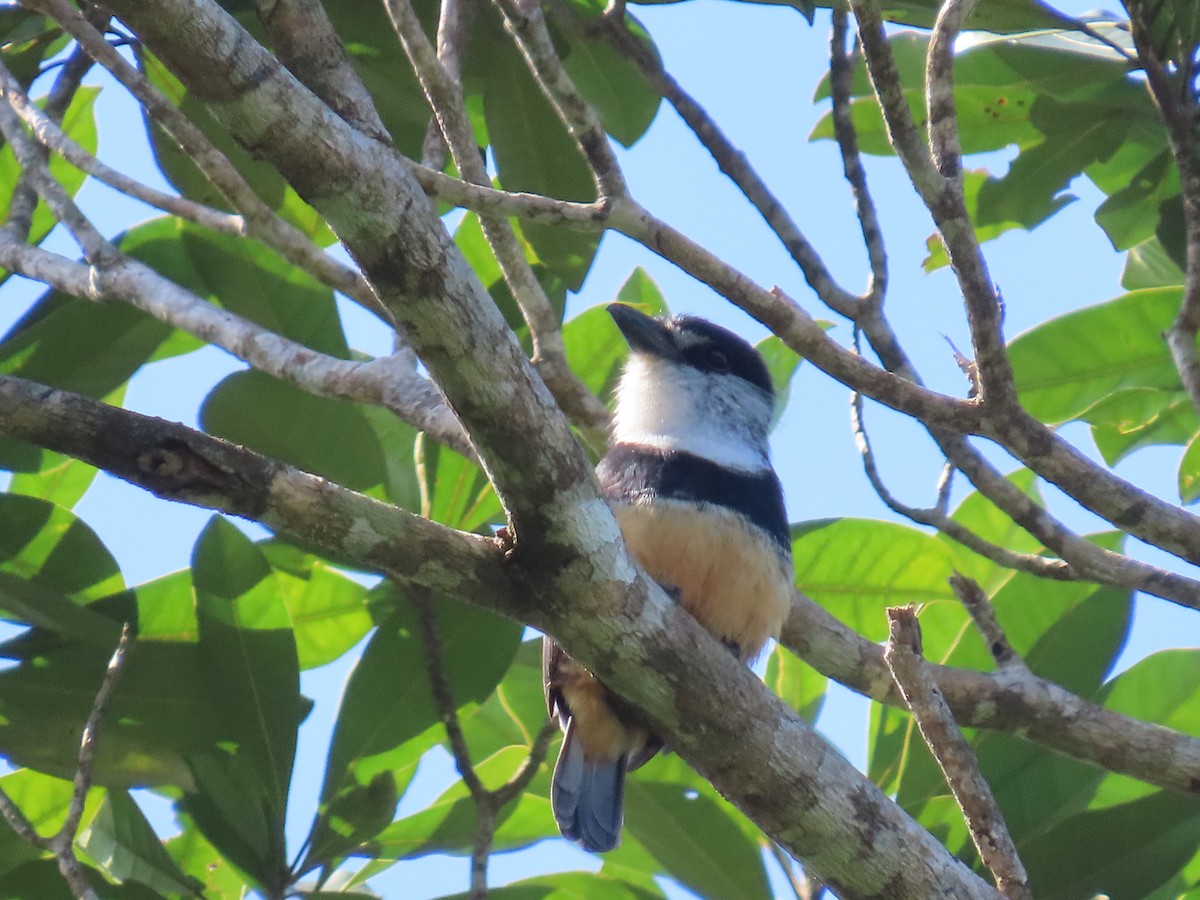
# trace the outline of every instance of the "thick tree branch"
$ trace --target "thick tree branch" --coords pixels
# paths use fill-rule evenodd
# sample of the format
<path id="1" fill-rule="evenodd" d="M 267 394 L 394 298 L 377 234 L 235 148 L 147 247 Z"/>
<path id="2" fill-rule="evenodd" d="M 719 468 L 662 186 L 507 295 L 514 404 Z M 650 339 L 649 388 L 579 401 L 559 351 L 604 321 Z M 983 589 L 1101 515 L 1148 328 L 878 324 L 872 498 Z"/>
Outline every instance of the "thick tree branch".
<path id="1" fill-rule="evenodd" d="M 948 786 L 962 813 L 973 843 L 983 863 L 993 875 L 998 889 L 1008 900 L 1032 900 L 1028 877 L 991 790 L 979 769 L 975 754 L 956 724 L 922 657 L 920 626 L 913 606 L 888 608 L 889 634 L 883 658 Z"/>
<path id="2" fill-rule="evenodd" d="M 381 405 L 468 456 L 472 451 L 458 423 L 430 384 L 407 366 L 397 365 L 400 356 L 363 363 L 336 359 L 289 340 L 215 306 L 161 276 L 143 264 L 124 256 L 93 227 L 51 175 L 9 106 L 0 104 L 0 128 L 14 149 L 29 181 L 76 238 L 93 266 L 86 266 L 29 246 L 0 239 L 0 257 L 9 268 L 84 299 L 124 301 L 165 322 L 223 348 L 254 367 L 288 381 L 312 393 Z M 0 66 L 0 80 L 8 74 Z"/>
<path id="3" fill-rule="evenodd" d="M 450 530 L 193 430 L 10 377 L 0 378 L 0 432 L 79 458 L 163 497 L 254 519 L 320 553 L 351 566 L 389 575 L 403 583 L 454 595 L 525 622 L 534 608 L 539 622 L 564 634 L 577 625 L 580 598 L 563 597 L 557 584 L 541 594 L 516 563 L 506 562 L 496 541 Z M 983 673 L 935 666 L 936 679 L 960 724 L 1017 733 L 1068 755 L 1182 793 L 1200 792 L 1200 740 L 1107 711 L 1043 680 L 1009 672 Z M 670 674 L 669 686 L 650 676 L 649 693 L 667 692 L 646 707 L 674 709 L 674 692 L 698 693 L 686 702 L 696 719 L 672 718 L 672 731 L 709 714 L 692 704 L 729 706 L 733 699 L 698 687 L 720 676 L 708 670 L 700 682 L 669 666 L 668 659 L 691 654 L 709 661 L 712 642 L 675 618 L 666 603 L 651 610 L 613 600 L 601 634 L 589 640 L 597 670 L 605 677 L 619 669 L 638 668 L 643 636 L 638 630 L 614 642 L 610 618 L 626 623 L 649 615 L 648 626 L 665 645 L 680 640 L 691 645 L 655 659 L 650 670 Z M 865 640 L 804 597 L 798 595 L 783 636 L 784 643 L 821 672 L 883 703 L 901 704 L 877 645 Z M 777 718 L 729 721 L 729 729 L 744 731 L 748 720 L 773 733 L 785 711 L 760 709 L 756 700 L 754 710 Z M 777 765 L 818 773 L 803 753 Z M 791 744 L 769 741 L 765 758 L 771 766 Z M 736 762 L 731 759 L 724 784 L 739 783 L 738 796 L 744 796 Z M 763 789 L 752 805 L 784 788 L 781 781 Z M 731 732 L 730 746 L 744 746 Z M 764 771 L 753 778 L 774 778 Z"/>
<path id="4" fill-rule="evenodd" d="M 297 78 L 351 125 L 376 140 L 387 143 L 391 138 L 379 115 L 372 98 L 358 77 L 344 46 L 328 17 L 320 0 L 255 0 L 258 15 L 279 58 Z"/>

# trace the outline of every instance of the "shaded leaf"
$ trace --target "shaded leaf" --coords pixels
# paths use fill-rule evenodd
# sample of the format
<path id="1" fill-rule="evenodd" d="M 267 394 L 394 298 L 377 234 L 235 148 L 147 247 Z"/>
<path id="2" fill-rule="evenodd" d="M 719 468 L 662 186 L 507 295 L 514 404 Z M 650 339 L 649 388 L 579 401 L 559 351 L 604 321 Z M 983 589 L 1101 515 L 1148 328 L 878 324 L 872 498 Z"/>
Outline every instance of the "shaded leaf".
<path id="1" fill-rule="evenodd" d="M 167 852 L 143 814 L 126 791 L 110 790 L 106 794 L 95 816 L 77 839 L 79 845 L 107 876 L 120 882 L 135 880 L 164 895 L 200 897 L 199 884 L 185 875 Z"/>

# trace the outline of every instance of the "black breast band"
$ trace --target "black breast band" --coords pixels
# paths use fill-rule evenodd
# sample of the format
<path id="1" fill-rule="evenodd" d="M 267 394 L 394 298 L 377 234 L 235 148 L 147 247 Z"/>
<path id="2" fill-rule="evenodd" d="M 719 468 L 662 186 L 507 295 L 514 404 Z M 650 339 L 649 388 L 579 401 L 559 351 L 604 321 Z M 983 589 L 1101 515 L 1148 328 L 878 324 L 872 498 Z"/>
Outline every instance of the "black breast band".
<path id="1" fill-rule="evenodd" d="M 726 468 L 706 459 L 681 451 L 659 450 L 636 445 L 619 443 L 613 446 L 600 461 L 596 471 L 606 497 L 611 500 L 633 502 L 658 498 L 719 506 L 737 513 L 767 533 L 785 550 L 790 551 L 790 535 L 780 482 L 772 469 L 751 473 Z"/>

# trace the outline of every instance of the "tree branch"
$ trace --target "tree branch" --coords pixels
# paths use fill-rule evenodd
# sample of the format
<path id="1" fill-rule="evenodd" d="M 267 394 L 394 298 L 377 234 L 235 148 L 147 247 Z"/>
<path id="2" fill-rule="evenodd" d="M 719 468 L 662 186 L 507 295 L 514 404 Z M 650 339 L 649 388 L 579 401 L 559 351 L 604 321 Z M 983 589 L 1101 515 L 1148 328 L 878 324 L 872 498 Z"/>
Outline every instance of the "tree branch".
<path id="1" fill-rule="evenodd" d="M 494 256 L 530 330 L 534 351 L 534 363 L 543 379 L 567 412 L 585 426 L 603 428 L 608 424 L 608 410 L 579 380 L 567 365 L 558 316 L 536 277 L 510 224 L 501 217 L 480 214 L 480 223 Z M 460 86 L 455 78 L 443 68 L 409 0 L 386 0 L 388 13 L 420 82 L 457 167 L 467 181 L 480 185 L 490 185 L 490 179 L 477 151 Z"/>
<path id="2" fill-rule="evenodd" d="M 390 318 L 360 274 L 343 266 L 314 245 L 300 230 L 283 219 L 267 206 L 231 163 L 186 116 L 120 55 L 68 0 L 28 0 L 27 5 L 52 17 L 98 62 L 132 93 L 147 111 L 171 136 L 205 176 L 246 219 L 247 226 L 260 240 L 276 249 L 286 258 L 386 320 Z"/>
<path id="3" fill-rule="evenodd" d="M 78 900 L 98 900 L 83 867 L 74 853 L 74 844 L 83 814 L 87 795 L 92 785 L 92 773 L 100 731 L 107 709 L 108 702 L 117 684 L 133 641 L 129 624 L 124 623 L 119 643 L 110 660 L 83 730 L 67 815 L 63 824 L 53 836 L 45 837 L 38 834 L 24 814 L 4 790 L 0 787 L 0 813 L 17 834 L 33 846 L 53 854 L 61 874 Z"/>
<path id="4" fill-rule="evenodd" d="M 734 145 L 708 113 L 666 70 L 660 59 L 630 32 L 622 17 L 605 15 L 598 30 L 621 54 L 633 64 L 652 87 L 671 104 L 716 162 L 719 168 L 744 194 L 785 247 L 803 273 L 808 284 L 830 309 L 852 318 L 859 298 L 836 283 L 821 257 L 782 204 L 741 151 Z M 567 4 L 559 3 L 550 8 L 559 18 L 572 24 L 577 32 L 583 28 Z"/>
<path id="5" fill-rule="evenodd" d="M 373 99 L 360 80 L 341 40 L 334 29 L 320 0 L 254 0 L 258 15 L 278 56 L 293 74 L 348 123 L 373 139 L 390 144 L 391 138 L 377 111 Z"/>
<path id="6" fill-rule="evenodd" d="M 980 772 L 974 752 L 958 728 L 921 655 L 921 634 L 914 606 L 888 608 L 889 637 L 882 656 L 962 813 L 972 840 L 983 863 L 992 873 L 998 889 L 1008 900 L 1033 900 L 1027 876 L 990 787 Z"/>
<path id="7" fill-rule="evenodd" d="M 506 28 L 515 40 L 537 82 L 564 124 L 587 162 L 595 180 L 600 198 L 622 198 L 630 196 L 628 187 L 599 116 L 578 90 L 559 57 L 547 27 L 540 0 L 493 0 L 504 19 Z"/>
<path id="8" fill-rule="evenodd" d="M 1147 87 L 1165 123 L 1169 145 L 1179 174 L 1185 226 L 1185 281 L 1180 308 L 1165 337 L 1183 386 L 1195 408 L 1200 411 L 1200 357 L 1197 353 L 1197 335 L 1200 330 L 1200 161 L 1197 154 L 1197 127 L 1200 122 L 1200 105 L 1195 94 L 1188 84 L 1193 64 L 1189 53 L 1182 53 L 1175 63 L 1177 74 L 1173 84 L 1161 53 L 1154 45 L 1152 23 L 1143 2 L 1132 0 L 1126 4 L 1138 62 L 1145 73 Z"/>

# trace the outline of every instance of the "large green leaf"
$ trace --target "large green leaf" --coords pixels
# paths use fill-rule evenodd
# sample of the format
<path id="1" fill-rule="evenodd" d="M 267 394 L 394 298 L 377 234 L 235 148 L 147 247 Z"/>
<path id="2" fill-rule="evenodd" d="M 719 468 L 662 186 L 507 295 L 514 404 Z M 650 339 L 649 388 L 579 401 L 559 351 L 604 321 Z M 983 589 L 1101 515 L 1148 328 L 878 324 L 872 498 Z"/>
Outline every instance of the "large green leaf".
<path id="1" fill-rule="evenodd" d="M 659 862 L 668 874 L 701 896 L 732 898 L 771 897 L 760 850 L 723 811 L 716 802 L 684 785 L 631 779 L 626 787 L 626 828 Z"/>
<path id="2" fill-rule="evenodd" d="M 78 844 L 106 875 L 120 882 L 134 880 L 167 896 L 201 897 L 200 884 L 183 873 L 164 847 L 142 812 L 126 791 L 112 790 L 106 792 L 95 816 L 78 837 Z"/>
<path id="3" fill-rule="evenodd" d="M 1107 234 L 1115 249 L 1128 250 L 1154 236 L 1158 227 L 1160 207 L 1163 201 L 1179 193 L 1178 170 L 1173 166 L 1169 151 L 1164 147 L 1162 151 L 1143 166 L 1126 186 L 1109 196 L 1097 210 L 1095 218 Z"/>
<path id="4" fill-rule="evenodd" d="M 768 658 L 764 679 L 765 685 L 811 724 L 816 718 L 824 704 L 828 678 L 795 656 L 781 645 L 776 645 Z"/>
<path id="5" fill-rule="evenodd" d="M 245 755 L 255 771 L 268 819 L 277 827 L 278 851 L 282 854 L 282 828 L 302 707 L 299 692 L 299 667 L 289 614 L 271 568 L 256 546 L 235 527 L 219 517 L 213 517 L 198 539 L 192 561 L 199 632 L 199 650 L 208 683 L 221 713 L 223 730 L 237 745 L 236 755 Z"/>
<path id="6" fill-rule="evenodd" d="M 968 495 L 950 516 L 954 521 L 985 540 L 1017 552 L 1034 553 L 1042 549 L 1040 543 L 982 493 L 975 491 Z M 940 532 L 937 537 L 948 545 L 956 557 L 956 569 L 976 581 L 986 592 L 993 592 L 1012 575 L 1012 571 L 978 554 Z M 1014 485 L 1036 502 L 1042 502 L 1035 475 L 1027 469 L 1019 469 L 1007 476 Z"/>
<path id="7" fill-rule="evenodd" d="M 480 531 L 493 524 L 504 522 L 504 512 L 490 482 L 480 467 L 457 453 L 422 435 L 417 439 L 415 450 L 417 470 L 424 480 L 424 500 L 421 512 L 427 518 L 464 531 Z"/>
<path id="8" fill-rule="evenodd" d="M 215 233 L 176 217 L 166 216 L 141 224 L 122 237 L 121 248 L 177 284 L 265 328 L 327 354 L 343 358 L 350 356 L 332 292 L 270 249 L 250 239 Z"/>
<path id="9" fill-rule="evenodd" d="M 607 133 L 628 148 L 647 131 L 657 112 L 661 101 L 660 95 L 649 86 L 637 67 L 606 40 L 589 37 L 584 27 L 568 36 L 558 33 L 563 61 L 568 74 L 586 100 L 596 109 Z M 598 22 L 604 14 L 604 6 L 588 0 L 574 0 L 569 4 L 585 24 Z M 651 54 L 656 52 L 647 34 L 635 25 L 633 31 L 646 45 Z"/>
<path id="10" fill-rule="evenodd" d="M 255 159 L 233 139 L 227 130 L 218 124 L 202 102 L 185 90 L 179 80 L 140 43 L 137 47 L 137 61 L 144 75 L 183 112 L 230 161 L 266 204 L 322 246 L 333 243 L 335 238 L 320 216 L 300 198 L 269 163 Z M 228 210 L 228 201 L 207 179 L 173 139 L 149 116 L 143 116 L 158 166 L 166 178 L 182 195 L 210 206 Z"/>
<path id="11" fill-rule="evenodd" d="M 421 755 L 442 738 L 439 716 L 431 697 L 416 612 L 408 601 L 399 596 L 389 582 L 376 589 L 379 604 L 391 604 L 396 612 L 380 625 L 361 656 L 346 686 L 329 754 L 321 797 L 322 809 L 312 832 L 317 838 L 334 831 L 366 838 L 359 822 L 347 820 L 345 805 L 337 801 L 370 785 L 381 772 L 394 776 L 398 793 L 406 786 Z M 481 610 L 441 597 L 434 602 L 449 686 L 458 704 L 483 703 L 503 676 L 519 646 L 521 627 Z M 323 862 L 310 856 L 306 864 Z M 343 823 L 329 821 L 335 816 Z"/>
<path id="12" fill-rule="evenodd" d="M 0 571 L 28 580 L 41 587 L 71 596 L 77 602 L 86 603 L 124 587 L 117 562 L 92 529 L 68 510 L 38 498 L 8 493 L 0 495 Z"/>
<path id="13" fill-rule="evenodd" d="M 604 874 L 596 874 L 588 872 L 567 872 L 550 875 L 539 876 L 504 886 L 489 889 L 488 896 L 494 900 L 581 900 L 585 898 L 602 897 L 606 900 L 650 900 L 661 895 Z M 441 900 L 470 900 L 468 892 L 446 896 Z"/>
<path id="14" fill-rule="evenodd" d="M 1181 299 L 1181 288 L 1162 288 L 1133 291 L 1117 299 L 1059 316 L 1015 338 L 1009 348 L 1021 401 L 1031 414 L 1052 425 L 1078 417 L 1098 401 L 1119 390 L 1140 387 L 1175 389 L 1179 379 L 1162 335 L 1176 313 Z M 1113 335 L 1121 335 L 1121 340 L 1112 340 Z"/>
<path id="15" fill-rule="evenodd" d="M 506 190 L 535 193 L 562 200 L 591 201 L 595 196 L 595 187 L 587 165 L 552 107 L 537 87 L 523 61 L 506 40 L 496 44 L 490 60 L 489 75 L 484 87 L 484 110 L 500 181 Z M 573 290 L 579 290 L 598 246 L 600 235 L 533 223 L 524 223 L 521 229 L 537 252 L 539 258 Z"/>
<path id="16" fill-rule="evenodd" d="M 368 423 L 359 408 L 348 402 L 309 394 L 290 384 L 258 371 L 250 370 L 232 374 L 215 387 L 205 400 L 199 417 L 205 430 L 356 490 L 365 490 L 381 484 L 385 477 L 382 453 L 376 433 Z"/>
<path id="17" fill-rule="evenodd" d="M 77 90 L 60 123 L 63 131 L 92 155 L 96 152 L 98 141 L 94 110 L 94 104 L 100 92 L 100 87 L 85 86 Z M 10 145 L 5 142 L 0 149 L 0 219 L 7 219 L 13 191 L 19 179 L 21 168 Z M 70 196 L 74 196 L 85 182 L 86 175 L 57 154 L 51 154 L 48 160 L 49 171 Z M 43 200 L 39 200 L 32 219 L 28 241 L 32 244 L 40 244 L 58 222 Z M 38 41 L 29 46 L 36 54 L 47 48 L 46 43 Z M 57 28 L 41 32 L 41 37 L 51 38 L 59 33 Z M 35 30 L 41 31 L 40 23 L 34 20 L 27 23 Z"/>
<path id="18" fill-rule="evenodd" d="M 883 640 L 887 629 L 885 610 L 886 606 L 954 600 L 946 580 L 954 569 L 954 555 L 944 543 L 913 528 L 894 523 L 848 518 L 793 525 L 793 550 L 797 587 L 868 639 Z"/>
<path id="19" fill-rule="evenodd" d="M 628 345 L 615 325 L 604 304 L 590 307 L 563 324 L 563 339 L 567 360 L 586 386 L 602 398 L 607 399 L 615 386 L 621 365 L 628 355 Z M 619 290 L 616 301 L 634 306 L 649 315 L 663 315 L 669 312 L 662 293 L 646 271 L 638 266 L 629 276 Z"/>
<path id="20" fill-rule="evenodd" d="M 477 758 L 485 758 L 508 746 L 522 745 L 531 747 L 548 714 L 543 694 L 542 675 L 542 639 L 536 638 L 522 642 L 508 669 L 492 694 L 478 706 L 460 713 L 460 722 L 471 753 Z"/>
<path id="21" fill-rule="evenodd" d="M 4 64 L 24 88 L 28 89 L 43 68 L 43 62 L 60 52 L 69 40 L 55 21 L 51 18 L 17 6 L 6 6 L 0 9 L 0 56 Z"/>
<path id="22" fill-rule="evenodd" d="M 129 654 L 127 663 L 112 697 L 94 768 L 94 784 L 118 787 L 162 784 L 189 785 L 193 782 L 183 756 L 212 747 L 220 737 L 213 727 L 217 717 L 201 674 L 195 644 L 140 642 Z M 29 656 L 18 665 L 0 672 L 0 752 L 12 762 L 69 778 L 75 770 L 81 732 L 103 678 L 113 648 L 71 643 Z"/>
<path id="23" fill-rule="evenodd" d="M 1018 849 L 1030 877 L 1030 885 L 1039 900 L 1072 900 L 1104 893 L 1112 897 L 1142 897 L 1174 875 L 1191 859 L 1200 840 L 1200 807 L 1193 798 L 1162 791 L 1133 802 L 1098 811 L 1082 813 L 1063 822 Z"/>
<path id="24" fill-rule="evenodd" d="M 469 854 L 473 847 L 476 829 L 476 809 L 462 781 L 455 783 L 427 808 L 397 821 L 379 833 L 371 846 L 377 859 L 408 859 L 435 853 Z M 499 811 L 493 849 L 498 852 L 519 849 L 541 840 L 557 836 L 557 831 L 548 799 L 532 792 L 526 792 Z M 528 757 L 529 748 L 524 746 L 506 747 L 476 764 L 476 772 L 485 785 L 492 789 L 499 787 L 516 773 Z"/>
<path id="25" fill-rule="evenodd" d="M 245 876 L 205 838 L 192 820 L 184 814 L 179 817 L 182 832 L 164 843 L 165 848 L 183 872 L 203 885 L 202 894 L 206 900 L 244 900 L 250 889 Z"/>
<path id="26" fill-rule="evenodd" d="M 1136 450 L 1146 446 L 1166 444 L 1184 445 L 1200 428 L 1200 419 L 1184 391 L 1145 387 L 1114 391 L 1082 412 L 1079 416 L 1091 424 L 1093 438 L 1106 463 L 1111 466 Z"/>

